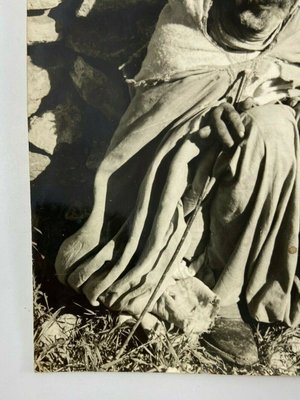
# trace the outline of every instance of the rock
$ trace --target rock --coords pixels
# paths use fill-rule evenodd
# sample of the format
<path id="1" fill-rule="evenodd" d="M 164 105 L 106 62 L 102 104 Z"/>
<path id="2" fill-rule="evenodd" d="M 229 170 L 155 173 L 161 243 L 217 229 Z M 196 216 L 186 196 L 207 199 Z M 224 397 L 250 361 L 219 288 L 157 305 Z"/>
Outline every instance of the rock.
<path id="1" fill-rule="evenodd" d="M 300 337 L 295 336 L 288 338 L 287 343 L 288 349 L 292 352 L 296 354 L 300 354 Z"/>
<path id="2" fill-rule="evenodd" d="M 173 367 L 169 367 L 165 369 L 164 372 L 169 373 L 181 373 L 182 371 L 177 368 Z"/>
<path id="3" fill-rule="evenodd" d="M 30 152 L 29 155 L 30 176 L 30 178 L 31 182 L 32 181 L 36 179 L 49 165 L 51 160 L 49 159 L 51 158 L 46 155 L 40 154 L 38 153 Z"/>
<path id="4" fill-rule="evenodd" d="M 49 155 L 52 155 L 57 142 L 55 114 L 52 112 L 47 112 L 40 117 L 35 116 L 31 118 L 30 123 L 29 138 L 29 142 L 36 147 Z"/>
<path id="5" fill-rule="evenodd" d="M 46 321 L 42 324 L 42 328 L 41 333 L 39 337 L 39 340 L 46 345 L 50 345 L 60 340 L 64 341 L 71 337 L 73 329 L 77 326 L 77 317 L 72 314 L 64 314 L 55 319 L 50 319 Z"/>
<path id="6" fill-rule="evenodd" d="M 31 118 L 30 123 L 29 138 L 29 142 L 35 146 L 51 155 L 53 154 L 56 144 L 66 143 L 71 144 L 75 142 L 80 137 L 81 133 L 80 125 L 81 119 L 81 114 L 79 109 L 76 105 L 72 104 L 71 100 L 68 100 L 63 104 L 58 105 L 54 110 L 46 112 L 39 117 L 35 116 Z"/>
<path id="7" fill-rule="evenodd" d="M 27 5 L 27 9 L 30 10 L 51 9 L 56 7 L 63 2 L 61 1 L 63 0 L 28 0 Z"/>
<path id="8" fill-rule="evenodd" d="M 37 16 L 29 16 L 27 20 L 27 27 L 28 25 L 27 34 L 27 43 L 30 45 L 38 43 L 49 43 L 57 41 L 61 38 L 60 33 L 56 29 L 56 21 L 48 16 L 46 12 L 45 14 Z"/>
<path id="9" fill-rule="evenodd" d="M 78 20 L 72 26 L 66 38 L 66 45 L 81 55 L 103 60 L 113 65 L 119 66 L 128 60 L 128 58 L 142 47 L 146 46 L 154 30 L 157 16 L 151 17 L 143 13 L 136 18 L 124 13 L 106 18 L 100 17 L 96 19 L 96 22 L 91 21 L 87 18 Z"/>
<path id="10" fill-rule="evenodd" d="M 281 371 L 285 373 L 291 374 L 296 372 L 297 370 L 297 366 L 295 360 L 289 353 L 282 351 L 276 351 L 269 356 L 269 365 L 270 367 Z"/>
<path id="11" fill-rule="evenodd" d="M 51 161 L 51 157 L 55 150 L 57 144 L 65 143 L 72 144 L 80 137 L 81 133 L 80 125 L 81 119 L 81 115 L 77 106 L 71 104 L 71 102 L 67 102 L 58 106 L 53 110 L 46 112 L 40 116 L 32 116 L 29 122 L 30 127 L 29 131 L 30 155 L 30 176 L 31 180 L 35 179 L 47 168 Z"/>
<path id="12" fill-rule="evenodd" d="M 84 0 L 78 10 L 76 14 L 79 17 L 84 17 L 88 16 L 92 11 L 97 13 L 107 11 L 109 10 L 118 11 L 138 5 L 146 6 L 147 5 L 154 7 L 158 4 L 161 8 L 167 2 L 164 0 Z"/>
<path id="13" fill-rule="evenodd" d="M 78 92 L 83 99 L 89 104 L 101 111 L 105 117 L 111 120 L 119 119 L 124 112 L 128 104 L 129 100 L 128 94 L 124 93 L 116 81 L 110 78 L 100 70 L 95 68 L 87 63 L 82 57 L 79 57 L 75 60 L 73 68 L 71 71 L 71 77 Z"/>
<path id="14" fill-rule="evenodd" d="M 27 57 L 28 69 L 28 114 L 29 116 L 36 112 L 38 109 L 42 99 L 49 93 L 50 89 L 50 82 L 49 75 L 47 71 L 33 64 L 30 57 Z"/>
<path id="15" fill-rule="evenodd" d="M 270 367 L 277 369 L 284 369 L 286 368 L 285 363 L 285 361 L 283 357 L 282 358 L 282 353 L 278 351 L 279 352 L 274 352 L 269 358 L 269 363 Z"/>
<path id="16" fill-rule="evenodd" d="M 58 105 L 54 111 L 55 116 L 56 126 L 57 144 L 65 143 L 70 144 L 74 143 L 81 135 L 81 129 L 80 125 L 81 121 L 81 114 L 79 109 L 76 105 L 72 104 L 72 100 L 67 100 L 65 104 Z"/>
<path id="17" fill-rule="evenodd" d="M 34 44 L 36 45 L 28 47 L 29 54 L 34 64 L 46 69 L 49 70 L 49 68 L 68 68 L 72 64 L 72 60 L 75 58 L 72 51 L 64 45 L 63 41 L 57 41 L 59 42 L 47 43 L 46 45 L 42 43 Z"/>
<path id="18" fill-rule="evenodd" d="M 86 17 L 91 11 L 94 7 L 96 2 L 96 0 L 84 0 L 83 2 L 77 11 L 76 15 L 79 17 Z"/>

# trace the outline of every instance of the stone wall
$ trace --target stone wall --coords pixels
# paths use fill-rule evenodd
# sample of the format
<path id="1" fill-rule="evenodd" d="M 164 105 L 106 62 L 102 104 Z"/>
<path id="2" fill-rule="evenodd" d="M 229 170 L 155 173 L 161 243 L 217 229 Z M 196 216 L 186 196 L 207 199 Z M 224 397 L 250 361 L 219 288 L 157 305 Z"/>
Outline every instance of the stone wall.
<path id="1" fill-rule="evenodd" d="M 30 162 L 30 173 L 33 184 L 33 202 L 40 203 L 51 196 L 49 184 L 53 190 L 54 181 L 59 185 L 70 186 L 73 179 L 77 185 L 79 179 L 93 174 L 116 126 L 129 101 L 128 90 L 121 72 L 119 66 L 127 62 L 131 55 L 145 47 L 153 31 L 157 18 L 165 0 L 28 0 L 28 103 Z"/>
<path id="2" fill-rule="evenodd" d="M 141 56 L 132 58 L 136 60 L 142 57 L 154 28 L 157 18 L 166 0 L 28 0 L 28 117 L 33 235 L 33 262 L 35 274 L 53 303 L 64 304 L 65 296 L 68 296 L 66 288 L 58 286 L 53 265 L 59 247 L 63 240 L 79 228 L 88 216 L 93 203 L 93 185 L 95 172 L 121 116 L 129 102 L 128 89 L 119 67 L 131 59 L 130 65 L 137 70 L 140 64 L 133 62 L 131 56 L 137 52 Z"/>

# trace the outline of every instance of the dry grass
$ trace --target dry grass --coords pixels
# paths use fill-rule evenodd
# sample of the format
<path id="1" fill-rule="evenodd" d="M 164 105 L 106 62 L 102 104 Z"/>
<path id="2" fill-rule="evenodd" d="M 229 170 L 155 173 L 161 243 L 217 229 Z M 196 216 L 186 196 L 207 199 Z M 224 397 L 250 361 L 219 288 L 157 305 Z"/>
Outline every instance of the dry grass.
<path id="1" fill-rule="evenodd" d="M 126 353 L 117 361 L 116 355 L 129 332 L 130 326 L 125 324 L 118 325 L 117 316 L 105 309 L 92 309 L 73 302 L 71 315 L 64 307 L 55 309 L 49 307 L 47 295 L 43 292 L 40 285 L 34 282 L 35 360 L 35 368 L 37 372 L 80 371 L 128 371 L 151 372 L 172 372 L 250 375 L 300 375 L 300 328 L 293 329 L 278 325 L 266 328 L 258 325 L 255 335 L 259 349 L 260 363 L 250 368 L 242 368 L 226 363 L 220 359 L 208 353 L 201 343 L 191 343 L 186 336 L 174 329 L 169 329 L 166 336 L 146 340 L 141 331 L 134 338 Z"/>

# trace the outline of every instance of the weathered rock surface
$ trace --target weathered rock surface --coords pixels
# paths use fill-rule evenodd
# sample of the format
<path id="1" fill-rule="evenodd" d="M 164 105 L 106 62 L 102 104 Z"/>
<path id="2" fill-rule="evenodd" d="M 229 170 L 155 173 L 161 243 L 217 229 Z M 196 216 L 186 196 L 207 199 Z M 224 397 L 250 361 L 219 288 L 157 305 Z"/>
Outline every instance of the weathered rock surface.
<path id="1" fill-rule="evenodd" d="M 62 3 L 63 0 L 28 0 L 27 5 L 27 9 L 30 10 L 51 9 L 57 7 L 58 5 Z"/>
<path id="2" fill-rule="evenodd" d="M 58 155 L 64 144 L 80 146 L 78 139 L 81 137 L 86 146 L 86 153 L 80 148 L 82 160 L 89 169 L 95 169 L 102 157 L 114 129 L 129 103 L 129 93 L 121 73 L 125 72 L 130 78 L 138 71 L 140 64 L 139 59 L 133 64 L 131 56 L 141 49 L 145 49 L 153 31 L 160 11 L 167 0 L 28 0 L 28 9 L 32 11 L 28 19 L 28 40 L 30 57 L 28 57 L 28 112 L 30 119 L 29 129 L 30 155 L 30 169 L 31 179 L 35 179 L 52 163 L 51 167 L 61 169 Z M 118 71 L 117 67 L 125 63 L 130 60 L 130 72 Z M 134 72 L 131 68 L 134 64 Z"/>
<path id="3" fill-rule="evenodd" d="M 287 342 L 288 349 L 292 352 L 300 355 L 300 337 L 294 336 L 293 336 L 289 338 Z"/>
<path id="4" fill-rule="evenodd" d="M 28 73 L 28 114 L 29 116 L 36 112 L 38 109 L 42 99 L 49 93 L 50 89 L 50 84 L 49 75 L 47 71 L 33 64 L 30 58 L 31 57 L 27 57 Z"/>
<path id="5" fill-rule="evenodd" d="M 64 341 L 68 339 L 72 334 L 75 327 L 78 321 L 77 317 L 72 314 L 64 314 L 55 319 L 50 319 L 46 321 L 42 324 L 42 328 L 41 333 L 38 339 L 43 343 L 47 345 L 52 345 L 56 342 L 60 340 Z"/>
<path id="6" fill-rule="evenodd" d="M 294 357 L 288 352 L 278 350 L 269 356 L 269 365 L 270 367 L 281 371 L 284 373 L 295 374 L 297 371 L 297 362 L 295 357 Z"/>
<path id="7" fill-rule="evenodd" d="M 89 21 L 88 18 L 79 20 L 74 24 L 66 38 L 67 46 L 79 54 L 107 61 L 114 65 L 120 65 L 127 61 L 129 57 L 142 47 L 147 44 L 154 30 L 156 21 L 156 17 L 150 18 L 144 15 L 136 19 L 126 18 L 121 12 L 120 17 L 111 16 L 108 18 L 101 18 L 97 19 L 97 23 Z"/>
<path id="8" fill-rule="evenodd" d="M 55 117 L 56 126 L 57 144 L 65 143 L 70 144 L 74 143 L 82 134 L 80 127 L 81 118 L 81 114 L 79 108 L 74 104 L 72 104 L 72 100 L 68 100 L 65 104 L 58 105 L 54 111 Z"/>
<path id="9" fill-rule="evenodd" d="M 49 165 L 51 160 L 49 159 L 51 158 L 46 155 L 45 155 L 33 152 L 30 152 L 29 155 L 30 175 L 30 180 L 32 181 L 36 179 Z"/>
<path id="10" fill-rule="evenodd" d="M 63 41 L 57 41 L 59 42 L 45 43 L 34 44 L 36 45 L 28 47 L 28 52 L 34 64 L 46 69 L 49 70 L 49 68 L 56 68 L 60 67 L 67 68 L 72 64 L 73 57 L 73 52 L 64 45 Z"/>
<path id="11" fill-rule="evenodd" d="M 53 154 L 55 146 L 62 143 L 72 144 L 80 137 L 81 133 L 80 127 L 81 115 L 77 106 L 67 102 L 67 103 L 58 105 L 54 110 L 45 112 L 42 116 L 34 116 L 30 119 L 29 142 L 41 150 L 51 155 Z"/>
<path id="12" fill-rule="evenodd" d="M 125 110 L 128 104 L 129 98 L 121 89 L 119 85 L 100 70 L 95 68 L 87 63 L 82 57 L 78 57 L 75 61 L 71 73 L 71 77 L 80 95 L 86 102 L 99 110 L 109 119 L 119 119 L 122 114 Z"/>
<path id="13" fill-rule="evenodd" d="M 37 16 L 29 16 L 28 19 L 27 42 L 30 45 L 37 43 L 49 43 L 54 42 L 59 40 L 61 36 L 59 32 L 57 32 L 56 23 L 54 19 L 49 17 L 47 13 Z"/>
<path id="14" fill-rule="evenodd" d="M 78 107 L 70 103 L 66 103 L 57 106 L 54 110 L 48 111 L 40 116 L 33 116 L 30 120 L 29 138 L 30 150 L 30 176 L 31 180 L 35 179 L 47 168 L 51 161 L 51 157 L 55 150 L 57 144 L 66 143 L 70 144 L 75 142 L 80 137 L 81 133 L 80 127 L 81 117 Z"/>
<path id="15" fill-rule="evenodd" d="M 94 12 L 99 13 L 105 12 L 109 10 L 115 11 L 119 11 L 128 8 L 139 5 L 145 6 L 149 5 L 153 7 L 158 5 L 162 7 L 166 2 L 165 0 L 84 0 L 78 10 L 76 15 L 79 17 L 84 17 L 88 16 L 91 12 L 94 13 Z"/>
<path id="16" fill-rule="evenodd" d="M 57 143 L 57 137 L 55 115 L 53 112 L 47 112 L 40 117 L 35 116 L 31 118 L 30 123 L 29 138 L 29 142 L 42 151 L 52 155 L 55 147 Z"/>

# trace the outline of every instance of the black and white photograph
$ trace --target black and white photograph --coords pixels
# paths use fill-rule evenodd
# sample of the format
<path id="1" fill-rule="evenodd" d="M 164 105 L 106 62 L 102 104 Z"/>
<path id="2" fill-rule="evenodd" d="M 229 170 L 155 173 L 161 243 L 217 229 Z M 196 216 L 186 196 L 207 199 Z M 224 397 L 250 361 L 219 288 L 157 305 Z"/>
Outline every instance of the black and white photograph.
<path id="1" fill-rule="evenodd" d="M 300 0 L 27 0 L 27 80 L 28 143 L 31 199 L 34 372 L 137 372 L 269 376 L 300 376 L 300 263 L 298 254 L 300 217 Z"/>

